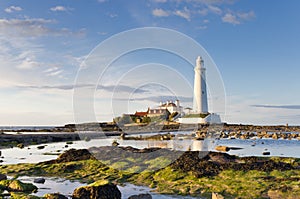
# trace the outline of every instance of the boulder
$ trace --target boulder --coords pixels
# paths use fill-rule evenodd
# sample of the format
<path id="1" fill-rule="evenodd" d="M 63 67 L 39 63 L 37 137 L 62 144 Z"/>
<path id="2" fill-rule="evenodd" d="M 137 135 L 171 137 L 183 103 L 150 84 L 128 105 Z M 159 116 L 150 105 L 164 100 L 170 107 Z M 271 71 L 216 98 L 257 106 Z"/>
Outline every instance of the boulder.
<path id="1" fill-rule="evenodd" d="M 24 144 L 23 143 L 19 143 L 18 145 L 17 143 L 17 147 L 21 149 L 25 148 L 24 147 Z"/>
<path id="2" fill-rule="evenodd" d="M 43 145 L 39 146 L 37 146 L 37 149 L 41 150 L 39 149 L 44 149 L 46 147 Z"/>
<path id="3" fill-rule="evenodd" d="M 229 147 L 225 146 L 217 146 L 216 145 L 215 150 L 223 152 L 227 152 L 231 149 Z"/>
<path id="4" fill-rule="evenodd" d="M 35 180 L 34 178 L 34 183 L 38 183 L 43 184 L 45 183 L 45 179 L 43 178 L 36 178 Z"/>
<path id="5" fill-rule="evenodd" d="M 38 188 L 34 185 L 30 183 L 24 183 L 18 180 L 4 180 L 0 181 L 0 186 L 5 187 L 8 191 L 17 192 L 26 192 L 30 193 L 36 191 Z"/>
<path id="6" fill-rule="evenodd" d="M 151 195 L 147 193 L 148 194 L 144 194 L 134 195 L 131 196 L 127 199 L 152 199 L 152 196 Z"/>
<path id="7" fill-rule="evenodd" d="M 61 194 L 57 193 L 51 193 L 49 194 L 45 194 L 43 197 L 43 198 L 48 199 L 69 199 L 67 197 Z"/>
<path id="8" fill-rule="evenodd" d="M 0 174 L 0 180 L 6 180 L 7 178 L 8 177 L 4 174 Z"/>
<path id="9" fill-rule="evenodd" d="M 121 193 L 117 187 L 117 186 L 105 180 L 101 180 L 87 186 L 80 187 L 75 189 L 72 196 L 73 199 L 121 199 Z"/>
<path id="10" fill-rule="evenodd" d="M 82 160 L 95 159 L 87 149 L 77 149 L 79 150 L 73 149 L 72 149 L 65 151 L 63 154 L 59 155 L 60 156 L 56 159 L 56 163 L 61 163 L 65 162 L 78 161 Z"/>
<path id="11" fill-rule="evenodd" d="M 213 191 L 212 195 L 212 199 L 223 199 L 225 198 L 221 195 L 217 193 L 214 193 Z"/>

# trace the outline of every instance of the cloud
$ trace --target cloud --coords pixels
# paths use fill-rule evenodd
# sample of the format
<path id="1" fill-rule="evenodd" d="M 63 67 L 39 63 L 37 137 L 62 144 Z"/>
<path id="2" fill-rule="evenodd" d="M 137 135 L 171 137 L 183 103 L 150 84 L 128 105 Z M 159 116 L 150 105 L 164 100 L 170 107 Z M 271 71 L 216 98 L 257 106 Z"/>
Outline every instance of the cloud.
<path id="1" fill-rule="evenodd" d="M 241 22 L 250 20 L 254 18 L 255 16 L 255 15 L 254 11 L 249 11 L 251 12 L 240 12 L 236 13 L 230 12 L 226 13 L 222 18 L 222 21 L 226 23 L 230 23 L 236 25 L 241 24 Z"/>
<path id="2" fill-rule="evenodd" d="M 37 86 L 33 85 L 25 86 L 18 86 L 19 88 L 26 89 L 49 89 L 68 90 L 72 90 L 78 88 L 87 88 L 94 89 L 95 87 L 95 85 L 91 84 L 79 84 L 75 85 L 69 84 L 71 85 L 53 85 L 55 86 L 49 85 L 45 85 Z M 97 90 L 102 90 L 110 92 L 118 92 L 133 93 L 131 92 L 138 93 L 144 93 L 148 92 L 148 90 L 137 88 L 125 85 L 98 85 L 97 88 Z M 46 72 L 52 72 L 52 70 L 50 70 Z"/>
<path id="3" fill-rule="evenodd" d="M 160 17 L 168 17 L 170 15 L 169 12 L 166 11 L 162 9 L 154 9 L 152 12 L 153 16 Z"/>
<path id="4" fill-rule="evenodd" d="M 18 6 L 12 6 L 5 8 L 5 10 L 4 11 L 8 13 L 11 13 L 17 11 L 22 11 L 22 8 Z"/>
<path id="5" fill-rule="evenodd" d="M 145 100 L 154 102 L 156 103 L 169 101 L 172 100 L 170 101 L 180 100 L 180 102 L 187 102 L 189 103 L 193 101 L 193 98 L 191 97 L 179 96 L 163 95 L 161 96 L 152 96 L 140 98 L 135 98 L 131 100 L 134 101 L 145 101 Z M 125 101 L 130 100 L 128 99 L 119 99 Z"/>
<path id="6" fill-rule="evenodd" d="M 166 3 L 168 1 L 166 0 L 152 0 L 153 2 L 160 3 Z"/>
<path id="7" fill-rule="evenodd" d="M 235 15 L 234 15 L 230 13 L 227 13 L 222 17 L 222 21 L 226 23 L 234 24 L 235 25 L 240 24 L 240 22 Z"/>
<path id="8" fill-rule="evenodd" d="M 174 13 L 174 14 L 187 20 L 188 21 L 190 21 L 191 15 L 190 10 L 185 7 L 184 10 L 176 10 Z"/>
<path id="9" fill-rule="evenodd" d="M 39 18 L 26 18 L 24 19 L 0 19 L 0 36 L 15 37 L 38 37 L 48 35 L 57 36 L 76 35 L 80 35 L 85 34 L 85 30 L 81 30 L 77 32 L 73 32 L 69 30 L 64 28 L 60 29 L 52 29 L 47 27 L 48 24 L 51 24 L 55 22 L 55 21 L 47 19 Z"/>
<path id="10" fill-rule="evenodd" d="M 69 10 L 65 7 L 63 6 L 62 6 L 56 6 L 49 9 L 54 12 L 61 12 Z"/>
<path id="11" fill-rule="evenodd" d="M 17 68 L 22 69 L 32 69 L 36 67 L 41 66 L 41 64 L 35 61 L 35 60 L 28 57 L 26 58 L 18 65 L 17 64 Z"/>
<path id="12" fill-rule="evenodd" d="M 208 9 L 215 14 L 220 15 L 222 14 L 222 11 L 219 7 L 211 5 L 208 5 Z"/>
<path id="13" fill-rule="evenodd" d="M 255 17 L 255 15 L 254 11 L 249 11 L 251 12 L 241 13 L 237 13 L 237 16 L 241 19 L 246 20 L 250 20 Z"/>
<path id="14" fill-rule="evenodd" d="M 285 109 L 300 109 L 300 105 L 251 105 L 252 107 L 265 108 L 270 108 Z"/>

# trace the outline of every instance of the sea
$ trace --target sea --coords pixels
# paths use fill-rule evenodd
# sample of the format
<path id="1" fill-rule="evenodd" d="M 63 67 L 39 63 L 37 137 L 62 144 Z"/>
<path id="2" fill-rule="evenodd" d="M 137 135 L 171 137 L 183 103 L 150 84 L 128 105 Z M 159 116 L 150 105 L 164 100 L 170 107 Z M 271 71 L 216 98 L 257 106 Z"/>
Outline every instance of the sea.
<path id="1" fill-rule="evenodd" d="M 235 155 L 243 157 L 248 156 L 265 156 L 262 152 L 271 152 L 267 156 L 290 157 L 300 158 L 300 140 L 295 139 L 289 140 L 280 139 L 276 140 L 272 139 L 256 139 L 256 138 L 244 140 L 238 139 L 214 139 L 198 140 L 190 139 L 189 135 L 194 133 L 191 131 L 179 131 L 174 132 L 168 132 L 175 135 L 174 140 L 123 140 L 118 137 L 105 137 L 97 139 L 93 139 L 88 141 L 83 138 L 90 132 L 80 132 L 80 136 L 82 140 L 72 142 L 72 144 L 64 142 L 42 144 L 29 146 L 22 149 L 14 147 L 14 148 L 1 149 L 1 164 L 36 163 L 57 158 L 59 153 L 61 153 L 71 148 L 80 149 L 84 148 L 88 149 L 92 147 L 111 146 L 113 142 L 117 142 L 121 146 L 131 146 L 136 148 L 161 147 L 184 152 L 188 150 L 197 151 L 215 151 L 215 147 L 219 145 L 226 146 L 233 148 L 228 153 L 232 155 Z M 46 178 L 46 184 L 34 184 L 40 188 L 36 194 L 36 195 L 41 196 L 46 193 L 59 192 L 68 196 L 71 198 L 71 193 L 75 188 L 86 184 L 75 181 L 69 181 L 65 179 L 57 178 Z M 150 193 L 154 199 L 166 199 L 177 198 L 181 199 L 186 198 L 194 198 L 185 196 L 163 195 L 155 193 L 149 187 L 137 186 L 130 184 L 125 184 L 125 186 L 118 186 L 122 193 L 122 198 L 128 198 L 130 195 L 142 193 Z M 19 178 L 24 181 L 33 183 L 33 179 L 37 177 L 24 176 Z M 11 127 L 9 128 L 15 130 L 28 129 L 32 129 L 32 127 Z M 147 136 L 147 134 L 137 134 L 133 136 Z M 44 149 L 38 149 L 38 146 L 44 145 Z M 34 127 L 37 129 L 44 129 L 47 127 Z M 18 134 L 28 134 L 28 132 L 18 132 Z M 2 128 L 9 129 L 6 127 L 0 127 Z M 48 128 L 53 128 L 49 126 Z"/>

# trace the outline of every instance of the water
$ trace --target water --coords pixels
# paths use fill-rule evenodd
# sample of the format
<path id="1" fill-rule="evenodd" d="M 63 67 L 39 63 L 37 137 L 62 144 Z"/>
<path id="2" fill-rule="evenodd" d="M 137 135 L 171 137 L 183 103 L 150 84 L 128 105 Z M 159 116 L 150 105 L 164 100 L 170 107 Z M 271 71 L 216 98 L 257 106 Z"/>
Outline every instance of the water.
<path id="1" fill-rule="evenodd" d="M 60 178 L 54 178 L 42 177 L 45 179 L 45 183 L 43 184 L 38 183 L 34 183 L 34 179 L 39 178 L 39 177 L 22 176 L 17 179 L 23 181 L 21 182 L 31 183 L 38 187 L 38 192 L 31 194 L 33 195 L 41 197 L 48 193 L 59 193 L 71 198 L 73 191 L 78 187 L 87 185 L 86 183 L 82 183 L 78 181 L 73 181 L 67 180 Z M 153 189 L 143 186 L 138 186 L 131 184 L 128 183 L 123 186 L 118 185 L 118 189 L 121 191 L 122 195 L 122 199 L 126 199 L 131 196 L 134 195 L 143 194 L 147 193 L 151 195 L 153 199 L 171 199 L 175 198 L 182 199 L 196 199 L 193 197 L 185 196 L 163 195 L 155 193 L 153 193 Z"/>
<path id="2" fill-rule="evenodd" d="M 161 147 L 184 151 L 187 150 L 213 150 L 216 145 L 223 145 L 231 147 L 243 148 L 239 150 L 231 150 L 227 153 L 234 155 L 243 156 L 263 156 L 262 152 L 267 151 L 271 152 L 271 156 L 292 157 L 300 158 L 300 141 L 296 140 L 286 140 L 280 139 L 276 140 L 270 139 L 252 139 L 248 140 L 232 139 L 227 139 L 199 141 L 198 140 L 188 139 L 182 134 L 193 133 L 191 132 L 177 132 L 175 140 L 163 141 L 153 141 L 121 140 L 117 137 L 108 137 L 100 139 L 93 139 L 87 142 L 83 140 L 73 142 L 73 144 L 66 145 L 66 142 L 52 143 L 28 146 L 23 149 L 16 148 L 2 149 L 2 156 L 0 160 L 4 161 L 0 164 L 35 163 L 49 160 L 57 158 L 58 154 L 71 148 L 75 149 L 106 146 L 110 146 L 115 139 L 121 146 L 131 146 L 136 148 Z M 86 185 L 76 181 L 72 182 L 67 180 L 56 178 L 46 178 L 45 184 L 34 184 L 39 187 L 38 196 L 41 196 L 47 193 L 59 192 L 70 196 L 75 188 L 84 185 Z M 150 193 L 154 199 L 189 198 L 192 197 L 173 196 L 163 195 L 152 193 L 150 188 L 146 187 L 136 186 L 131 184 L 127 184 L 123 187 L 119 186 L 119 188 L 122 193 L 122 198 L 127 198 L 131 195 L 143 193 Z M 20 177 L 21 181 L 32 182 L 35 177 Z M 39 149 L 36 147 L 42 145 L 46 147 L 43 149 Z"/>
<path id="3" fill-rule="evenodd" d="M 29 130 L 38 130 L 47 129 L 51 129 L 55 127 L 53 126 L 0 126 L 0 130 L 23 130 L 21 129 L 26 130 L 24 129 Z"/>

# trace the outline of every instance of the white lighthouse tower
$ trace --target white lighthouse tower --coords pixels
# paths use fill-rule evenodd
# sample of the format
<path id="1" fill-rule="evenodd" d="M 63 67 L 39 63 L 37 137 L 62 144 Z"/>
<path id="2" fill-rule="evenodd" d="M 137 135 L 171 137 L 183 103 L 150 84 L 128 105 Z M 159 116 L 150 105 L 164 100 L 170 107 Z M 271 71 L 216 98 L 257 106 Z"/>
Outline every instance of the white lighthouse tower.
<path id="1" fill-rule="evenodd" d="M 208 113 L 207 91 L 206 86 L 206 74 L 205 76 L 206 70 L 204 66 L 204 62 L 203 60 L 199 55 L 196 61 L 196 65 L 194 69 L 195 73 L 194 84 L 194 90 L 193 107 L 193 111 L 196 113 Z"/>

